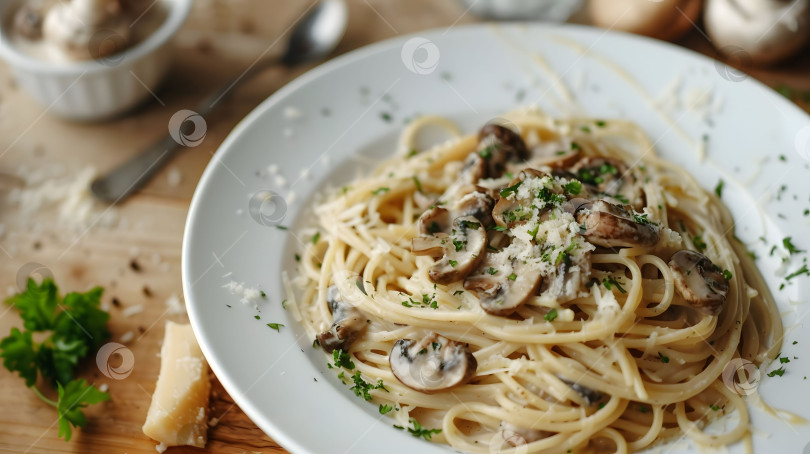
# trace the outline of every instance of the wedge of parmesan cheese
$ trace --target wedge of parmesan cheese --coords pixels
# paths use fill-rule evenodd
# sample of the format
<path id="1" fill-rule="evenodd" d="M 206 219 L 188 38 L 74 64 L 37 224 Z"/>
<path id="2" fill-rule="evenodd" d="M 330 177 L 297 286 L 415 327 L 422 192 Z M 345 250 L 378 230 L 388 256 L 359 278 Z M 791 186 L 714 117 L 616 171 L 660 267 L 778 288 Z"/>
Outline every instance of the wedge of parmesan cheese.
<path id="1" fill-rule="evenodd" d="M 190 445 L 203 448 L 207 440 L 208 401 L 210 390 L 207 363 L 196 340 L 190 325 L 168 321 L 166 325 L 164 341 L 161 351 L 161 366 L 155 389 L 143 429 L 144 434 L 166 446 Z"/>

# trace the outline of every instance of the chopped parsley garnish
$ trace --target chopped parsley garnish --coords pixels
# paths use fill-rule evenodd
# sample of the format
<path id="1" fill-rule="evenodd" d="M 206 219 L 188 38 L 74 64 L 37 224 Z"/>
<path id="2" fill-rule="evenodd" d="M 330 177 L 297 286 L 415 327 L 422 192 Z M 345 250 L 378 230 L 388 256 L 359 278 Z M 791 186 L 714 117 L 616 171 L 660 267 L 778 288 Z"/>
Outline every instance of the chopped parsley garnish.
<path id="1" fill-rule="evenodd" d="M 780 376 L 784 376 L 783 375 L 785 371 L 784 367 L 781 367 L 768 373 L 768 377 Z"/>
<path id="2" fill-rule="evenodd" d="M 320 232 L 316 232 L 312 239 L 311 238 L 312 244 L 317 244 L 321 236 L 321 234 Z"/>
<path id="3" fill-rule="evenodd" d="M 260 316 L 258 315 L 254 315 L 254 319 L 259 320 L 260 320 Z"/>
<path id="4" fill-rule="evenodd" d="M 558 205 L 564 202 L 566 199 L 563 195 L 557 194 L 553 192 L 548 188 L 544 187 L 538 191 L 537 197 L 547 204 Z"/>
<path id="5" fill-rule="evenodd" d="M 458 264 L 459 263 L 455 260 L 450 259 L 449 262 L 449 263 L 451 266 L 452 267 L 456 267 Z"/>
<path id="6" fill-rule="evenodd" d="M 716 411 L 717 411 L 721 408 L 715 404 L 711 404 L 713 405 L 710 405 L 711 410 Z"/>
<path id="7" fill-rule="evenodd" d="M 720 179 L 717 184 L 715 188 L 715 194 L 716 194 L 719 199 L 720 197 L 721 199 L 724 186 L 724 180 Z"/>
<path id="8" fill-rule="evenodd" d="M 699 252 L 703 252 L 707 248 L 707 244 L 705 243 L 700 235 L 695 235 L 692 240 L 694 245 L 698 251 Z"/>
<path id="9" fill-rule="evenodd" d="M 300 262 L 301 258 L 300 254 L 295 253 L 294 258 L 296 262 Z"/>
<path id="10" fill-rule="evenodd" d="M 580 128 L 583 132 L 590 133 L 591 133 L 591 129 L 587 126 L 581 126 Z"/>
<path id="11" fill-rule="evenodd" d="M 568 183 L 564 185 L 563 186 L 564 191 L 567 193 L 571 194 L 576 195 L 580 194 L 582 187 L 581 183 L 577 180 L 573 180 Z"/>
<path id="12" fill-rule="evenodd" d="M 260 290 L 260 295 L 262 298 L 266 298 L 267 296 L 265 292 L 266 291 Z"/>
<path id="13" fill-rule="evenodd" d="M 281 302 L 281 304 L 282 308 L 286 310 L 287 306 L 287 299 L 283 299 Z"/>
<path id="14" fill-rule="evenodd" d="M 779 359 L 781 364 L 790 363 L 790 359 L 786 357 L 780 357 Z"/>
<path id="15" fill-rule="evenodd" d="M 805 252 L 804 250 L 801 250 L 795 247 L 792 243 L 792 237 L 787 237 L 783 239 L 783 245 L 785 248 L 789 253 L 791 255 L 798 253 Z"/>
<path id="16" fill-rule="evenodd" d="M 488 228 L 488 230 L 492 230 L 502 232 L 508 229 L 504 226 L 499 225 L 495 225 L 493 226 Z"/>
<path id="17" fill-rule="evenodd" d="M 607 277 L 609 278 L 604 278 L 602 282 L 606 289 L 608 290 L 612 290 L 613 285 L 614 286 L 622 293 L 626 293 L 626 291 L 615 278 L 611 277 Z"/>
<path id="18" fill-rule="evenodd" d="M 452 240 L 452 242 L 455 248 L 455 251 L 460 251 L 464 248 L 465 244 L 465 242 L 460 240 Z"/>
<path id="19" fill-rule="evenodd" d="M 433 296 L 426 294 L 422 294 L 422 298 L 421 302 L 416 301 L 409 297 L 408 300 L 402 302 L 401 304 L 406 307 L 429 307 L 433 309 L 438 309 L 438 303 L 435 297 L 435 293 Z"/>
<path id="20" fill-rule="evenodd" d="M 644 213 L 646 214 L 641 215 L 634 213 L 633 216 L 635 222 L 642 225 L 653 224 L 651 223 L 653 222 L 648 219 L 648 214 Z"/>
<path id="21" fill-rule="evenodd" d="M 417 149 L 413 148 L 411 148 L 408 153 L 406 158 L 410 158 L 418 154 L 419 152 Z"/>
<path id="22" fill-rule="evenodd" d="M 619 194 L 616 194 L 612 197 L 624 204 L 629 204 L 629 200 L 625 197 Z"/>
<path id="23" fill-rule="evenodd" d="M 348 353 L 343 351 L 343 350 L 339 348 L 333 351 L 333 358 L 334 364 L 328 364 L 329 368 L 335 367 L 340 368 L 344 368 L 352 371 L 355 367 L 355 365 Z"/>
<path id="24" fill-rule="evenodd" d="M 409 418 L 414 428 L 407 428 L 408 432 L 415 437 L 420 438 L 427 440 L 431 440 L 433 434 L 438 434 L 443 431 L 440 429 L 427 429 L 421 426 L 417 420 L 413 418 Z"/>
<path id="25" fill-rule="evenodd" d="M 544 315 L 544 320 L 547 321 L 551 322 L 556 319 L 558 315 L 557 310 L 556 308 L 552 308 L 548 313 Z"/>
<path id="26" fill-rule="evenodd" d="M 285 226 L 281 225 L 276 225 L 275 227 L 279 230 L 285 231 L 289 230 L 289 228 Z"/>
<path id="27" fill-rule="evenodd" d="M 514 193 L 516 194 L 519 187 L 522 183 L 524 181 L 520 181 L 515 184 L 511 186 L 505 188 L 500 191 L 500 196 L 505 198 L 509 196 L 509 194 Z"/>
<path id="28" fill-rule="evenodd" d="M 808 264 L 804 264 L 800 269 L 786 276 L 786 281 L 788 281 L 793 278 L 804 274 L 810 276 L 810 270 L 808 270 L 807 265 Z"/>
<path id="29" fill-rule="evenodd" d="M 517 279 L 517 275 L 515 273 L 511 273 L 508 277 L 509 280 L 514 281 Z"/>
<path id="30" fill-rule="evenodd" d="M 387 392 L 389 391 L 384 386 L 382 379 L 378 379 L 377 383 L 373 385 L 363 380 L 360 371 L 356 371 L 352 378 L 354 385 L 350 389 L 354 392 L 356 396 L 363 397 L 363 399 L 367 401 L 371 400 L 372 397 L 369 392 L 374 389 L 381 389 Z"/>
<path id="31" fill-rule="evenodd" d="M 671 359 L 660 352 L 658 354 L 663 364 L 664 363 L 669 363 L 670 360 Z"/>
<path id="32" fill-rule="evenodd" d="M 649 408 L 643 405 L 641 405 L 638 407 L 638 411 L 642 413 L 646 413 L 649 412 Z"/>
<path id="33" fill-rule="evenodd" d="M 280 328 L 285 326 L 284 324 L 276 323 L 268 323 L 267 326 L 277 331 L 278 332 L 280 332 Z"/>
<path id="34" fill-rule="evenodd" d="M 492 150 L 494 147 L 490 145 L 479 151 L 478 152 L 479 156 L 484 159 L 489 160 L 492 156 Z"/>
<path id="35" fill-rule="evenodd" d="M 388 187 L 381 187 L 377 189 L 372 191 L 371 193 L 374 195 L 378 195 L 382 193 L 386 192 L 390 190 Z"/>
<path id="36" fill-rule="evenodd" d="M 725 269 L 727 270 L 723 270 L 722 274 L 726 280 L 731 280 L 733 276 L 732 277 L 732 273 L 729 270 Z"/>
<path id="37" fill-rule="evenodd" d="M 392 115 L 386 112 L 381 112 L 380 114 L 380 118 L 385 121 L 387 122 L 391 122 L 392 120 Z"/>
<path id="38" fill-rule="evenodd" d="M 383 415 L 387 414 L 388 413 L 393 410 L 393 406 L 392 406 L 388 404 L 380 404 L 379 407 L 379 413 Z"/>
<path id="39" fill-rule="evenodd" d="M 458 290 L 453 293 L 453 296 L 458 296 L 464 293 L 464 291 L 462 290 Z"/>
<path id="40" fill-rule="evenodd" d="M 488 274 L 493 275 L 497 274 L 498 272 L 498 270 L 492 267 L 489 267 L 487 271 Z"/>
<path id="41" fill-rule="evenodd" d="M 581 149 L 580 145 L 576 142 L 571 142 L 571 146 L 570 146 L 572 150 L 577 150 Z"/>
<path id="42" fill-rule="evenodd" d="M 532 240 L 536 240 L 536 236 L 539 230 L 539 224 L 527 232 L 532 236 Z"/>
<path id="43" fill-rule="evenodd" d="M 87 384 L 86 380 L 74 378 L 75 369 L 86 356 L 90 355 L 110 337 L 106 324 L 110 315 L 99 307 L 103 288 L 96 287 L 85 293 L 69 293 L 63 297 L 59 296 L 57 287 L 52 279 L 44 279 L 40 285 L 29 277 L 26 290 L 5 300 L 19 310 L 23 323 L 23 330 L 12 327 L 9 336 L 0 341 L 0 355 L 7 370 L 18 373 L 28 387 L 44 402 L 56 408 L 58 416 L 58 436 L 70 441 L 73 427 L 82 427 L 88 422 L 81 410 L 89 405 L 109 400 L 109 394 Z M 57 389 L 57 397 L 55 401 L 45 397 L 37 387 L 38 376 Z"/>
<path id="44" fill-rule="evenodd" d="M 413 176 L 413 180 L 415 184 L 416 188 L 419 193 L 423 193 L 423 189 L 420 180 L 415 176 Z"/>
<path id="45" fill-rule="evenodd" d="M 481 224 L 477 222 L 462 220 L 459 224 L 463 229 L 467 229 L 470 228 L 474 230 L 478 230 L 481 226 Z"/>
<path id="46" fill-rule="evenodd" d="M 607 124 L 607 122 L 606 121 L 598 120 L 596 121 L 595 122 L 596 126 L 602 128 L 606 126 Z"/>

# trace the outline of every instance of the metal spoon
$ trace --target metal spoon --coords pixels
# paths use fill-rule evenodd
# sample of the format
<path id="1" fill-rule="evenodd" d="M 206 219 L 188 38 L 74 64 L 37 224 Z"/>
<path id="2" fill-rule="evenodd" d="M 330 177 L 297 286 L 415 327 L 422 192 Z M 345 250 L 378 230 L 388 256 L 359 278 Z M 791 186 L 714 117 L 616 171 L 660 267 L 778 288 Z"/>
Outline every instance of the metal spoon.
<path id="1" fill-rule="evenodd" d="M 225 85 L 210 95 L 198 106 L 196 113 L 203 117 L 210 113 L 220 102 L 223 98 L 234 90 L 236 86 L 258 74 L 268 67 L 278 64 L 290 67 L 303 63 L 320 59 L 331 53 L 340 41 L 344 34 L 348 17 L 345 0 L 322 0 L 307 11 L 292 31 L 285 53 L 280 57 L 264 58 L 257 61 L 231 82 Z M 176 152 L 181 145 L 169 134 L 123 164 L 92 182 L 91 191 L 95 197 L 107 202 L 118 203 L 142 187 Z M 193 125 L 186 121 L 181 127 L 182 133 L 187 133 L 186 129 Z"/>

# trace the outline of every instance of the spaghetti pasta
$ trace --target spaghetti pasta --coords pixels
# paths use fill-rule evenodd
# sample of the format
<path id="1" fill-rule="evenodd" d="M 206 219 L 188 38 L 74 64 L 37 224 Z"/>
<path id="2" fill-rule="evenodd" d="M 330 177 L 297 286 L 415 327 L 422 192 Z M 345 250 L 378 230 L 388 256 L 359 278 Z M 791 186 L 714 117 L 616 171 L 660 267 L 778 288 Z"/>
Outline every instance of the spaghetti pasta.
<path id="1" fill-rule="evenodd" d="M 704 191 L 687 171 L 655 155 L 653 145 L 636 124 L 619 120 L 555 119 L 528 108 L 484 127 L 478 136 L 460 136 L 422 152 L 412 151 L 414 136 L 428 124 L 455 130 L 447 119 L 426 116 L 405 129 L 399 153 L 367 176 L 353 181 L 349 188 L 316 208 L 320 238 L 305 247 L 298 270 L 295 307 L 307 332 L 337 359 L 347 354 L 356 383 L 370 383 L 367 397 L 390 411 L 398 425 L 442 430 L 416 433 L 467 452 L 635 452 L 660 441 L 686 435 L 697 443 L 718 446 L 732 443 L 748 435 L 748 413 L 743 398 L 723 384 L 723 370 L 736 357 L 759 364 L 779 352 L 783 326 L 772 298 L 755 266 L 732 237 L 732 215 L 717 197 Z M 708 422 L 726 412 L 737 414 L 737 425 L 721 434 L 704 430 Z"/>

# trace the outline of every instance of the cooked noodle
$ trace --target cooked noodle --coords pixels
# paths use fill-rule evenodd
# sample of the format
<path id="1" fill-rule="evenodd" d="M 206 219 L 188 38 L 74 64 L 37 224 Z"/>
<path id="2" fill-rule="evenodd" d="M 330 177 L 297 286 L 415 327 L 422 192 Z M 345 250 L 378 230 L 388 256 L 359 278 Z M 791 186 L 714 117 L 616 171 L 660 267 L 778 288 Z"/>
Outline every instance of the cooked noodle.
<path id="1" fill-rule="evenodd" d="M 509 161 L 502 175 L 477 181 L 478 189 L 500 199 L 517 199 L 545 186 L 559 200 L 575 198 L 564 186 L 583 176 L 569 160 L 608 158 L 605 176 L 615 178 L 611 191 L 597 191 L 598 175 L 586 198 L 608 200 L 657 232 L 655 244 L 605 247 L 587 241 L 580 211 L 569 213 L 551 203 L 524 216 L 508 227 L 486 229 L 488 253 L 478 271 L 480 279 L 511 271 L 498 257 L 508 255 L 514 266 L 529 266 L 532 277 L 540 273 L 539 287 L 511 313 L 497 315 L 482 309 L 482 289 L 471 290 L 474 272 L 446 284 L 436 283 L 431 271 L 441 258 L 414 254 L 414 238 L 430 238 L 431 233 L 420 232 L 420 216 L 439 205 L 449 208 L 453 200 L 440 200 L 448 191 L 465 194 L 456 182 L 463 177 L 465 160 L 472 154 L 486 155 L 486 138 L 459 137 L 419 153 L 411 151 L 417 133 L 428 124 L 453 130 L 445 119 L 430 116 L 413 122 L 404 132 L 400 151 L 369 175 L 351 182 L 348 188 L 316 208 L 320 236 L 302 251 L 293 303 L 311 337 L 329 330 L 334 318 L 326 299 L 329 287 L 335 285 L 342 301 L 361 312 L 365 328 L 345 347 L 364 381 L 373 384 L 381 380 L 385 388 L 370 390 L 374 403 L 393 406 L 394 424 L 410 427 L 412 417 L 423 427 L 441 429 L 431 439 L 468 452 L 635 452 L 660 441 L 685 436 L 703 445 L 726 446 L 749 435 L 749 418 L 744 400 L 722 382 L 723 369 L 736 357 L 759 364 L 779 352 L 782 324 L 771 295 L 751 260 L 733 237 L 733 219 L 719 199 L 703 190 L 687 171 L 657 156 L 651 143 L 638 126 L 627 121 L 582 119 L 556 120 L 530 109 L 509 116 L 506 126 L 518 130 L 530 153 L 528 161 Z M 422 339 L 434 332 L 469 349 L 478 364 L 471 378 L 460 386 L 428 394 L 404 385 L 393 373 L 388 358 L 399 339 Z M 719 270 L 726 270 L 727 293 L 718 315 L 689 302 L 677 288 L 675 271 L 667 262 L 682 249 L 702 252 Z M 737 418 L 723 433 L 703 431 L 710 420 L 734 412 Z M 518 283 L 524 277 L 513 271 L 508 278 Z M 519 173 L 524 167 L 538 170 L 534 175 Z M 503 192 L 522 178 L 522 186 Z M 619 185 L 630 187 L 620 196 Z"/>

